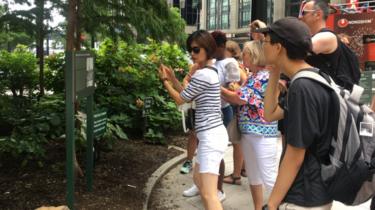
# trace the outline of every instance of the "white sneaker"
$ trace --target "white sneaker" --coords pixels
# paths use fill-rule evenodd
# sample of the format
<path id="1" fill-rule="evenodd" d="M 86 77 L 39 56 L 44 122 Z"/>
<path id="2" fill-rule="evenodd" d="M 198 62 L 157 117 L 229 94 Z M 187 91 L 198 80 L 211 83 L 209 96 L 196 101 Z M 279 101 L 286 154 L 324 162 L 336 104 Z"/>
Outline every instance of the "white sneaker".
<path id="1" fill-rule="evenodd" d="M 198 187 L 194 184 L 192 187 L 184 191 L 183 192 L 183 196 L 187 197 L 191 197 L 199 195 L 199 191 Z"/>
<path id="2" fill-rule="evenodd" d="M 222 202 L 226 199 L 226 195 L 223 191 L 222 193 L 219 189 L 218 194 L 218 198 L 220 202 Z"/>

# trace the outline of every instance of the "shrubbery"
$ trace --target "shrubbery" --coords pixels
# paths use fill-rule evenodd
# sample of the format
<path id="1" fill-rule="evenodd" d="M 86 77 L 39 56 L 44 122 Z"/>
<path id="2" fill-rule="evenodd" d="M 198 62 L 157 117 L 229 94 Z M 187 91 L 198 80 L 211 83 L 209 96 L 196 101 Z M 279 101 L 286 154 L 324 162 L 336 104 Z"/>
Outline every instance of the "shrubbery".
<path id="1" fill-rule="evenodd" d="M 107 132 L 103 137 L 104 142 L 110 145 L 115 139 L 126 139 L 130 136 L 143 136 L 152 143 L 164 143 L 164 133 L 181 128 L 180 114 L 175 104 L 167 94 L 158 78 L 157 71 L 160 61 L 176 70 L 176 75 L 181 79 L 187 70 L 187 61 L 186 54 L 178 46 L 165 43 L 157 43 L 150 39 L 148 44 L 128 44 L 124 42 L 114 43 L 110 40 L 105 40 L 96 54 L 95 75 L 96 84 L 95 99 L 95 109 L 107 109 L 109 118 L 107 126 Z M 14 52 L 10 53 L 4 51 L 0 52 L 0 71 L 4 72 L 0 81 L 0 154 L 8 154 L 25 157 L 25 161 L 33 158 L 40 159 L 44 157 L 46 144 L 52 140 L 64 142 L 58 139 L 65 133 L 64 71 L 65 65 L 64 54 L 51 55 L 46 60 L 45 87 L 54 94 L 41 97 L 34 97 L 33 93 L 37 88 L 37 69 L 35 56 L 24 47 L 20 45 Z M 154 101 L 145 119 L 142 103 L 146 97 L 151 97 Z M 77 140 L 81 141 L 84 129 L 81 125 L 81 129 L 77 129 Z M 11 96 L 4 94 L 8 89 L 12 92 Z M 84 142 L 77 142 L 77 147 L 83 146 Z M 85 103 L 81 103 L 82 108 Z M 147 129 L 145 124 L 147 119 Z"/>

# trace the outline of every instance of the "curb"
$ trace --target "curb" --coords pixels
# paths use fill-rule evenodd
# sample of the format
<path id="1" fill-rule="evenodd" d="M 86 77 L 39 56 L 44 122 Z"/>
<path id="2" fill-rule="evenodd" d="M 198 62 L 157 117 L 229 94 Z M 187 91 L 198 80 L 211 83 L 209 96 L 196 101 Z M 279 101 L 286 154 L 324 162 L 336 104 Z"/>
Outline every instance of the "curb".
<path id="1" fill-rule="evenodd" d="M 186 150 L 176 146 L 171 146 L 168 148 L 172 148 L 182 152 L 184 153 L 168 161 L 162 165 L 151 175 L 146 184 L 144 190 L 143 190 L 146 195 L 146 197 L 143 203 L 143 210 L 148 210 L 148 205 L 151 194 L 156 184 L 169 170 L 173 168 L 179 164 L 185 159 L 186 159 L 187 152 Z"/>

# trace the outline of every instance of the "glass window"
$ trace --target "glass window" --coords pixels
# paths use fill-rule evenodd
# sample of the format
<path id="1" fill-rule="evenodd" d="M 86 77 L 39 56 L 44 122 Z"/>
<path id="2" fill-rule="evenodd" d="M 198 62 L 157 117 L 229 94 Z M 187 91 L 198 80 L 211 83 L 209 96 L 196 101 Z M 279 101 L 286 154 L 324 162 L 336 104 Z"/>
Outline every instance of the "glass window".
<path id="1" fill-rule="evenodd" d="M 207 28 L 208 30 L 221 29 L 228 29 L 230 26 L 230 1 L 228 0 L 207 0 Z"/>
<path id="2" fill-rule="evenodd" d="M 302 1 L 303 0 L 286 0 L 285 3 L 286 4 L 285 9 L 286 7 L 285 12 L 286 14 L 284 15 L 289 16 L 298 17 L 300 5 Z"/>
<path id="3" fill-rule="evenodd" d="M 251 0 L 239 0 L 238 25 L 239 28 L 244 28 L 248 27 L 249 24 L 251 20 Z"/>

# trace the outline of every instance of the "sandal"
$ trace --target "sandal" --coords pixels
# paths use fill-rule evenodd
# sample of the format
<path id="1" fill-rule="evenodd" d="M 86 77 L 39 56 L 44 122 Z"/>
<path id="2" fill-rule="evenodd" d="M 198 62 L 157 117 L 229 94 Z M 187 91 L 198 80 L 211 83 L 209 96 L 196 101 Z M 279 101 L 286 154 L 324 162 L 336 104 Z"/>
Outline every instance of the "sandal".
<path id="1" fill-rule="evenodd" d="M 232 173 L 231 175 L 225 176 L 223 180 L 224 183 L 236 185 L 241 185 L 241 176 L 239 177 L 235 177 Z"/>
<path id="2" fill-rule="evenodd" d="M 243 177 L 247 177 L 247 174 L 245 169 L 241 169 L 241 176 Z"/>

